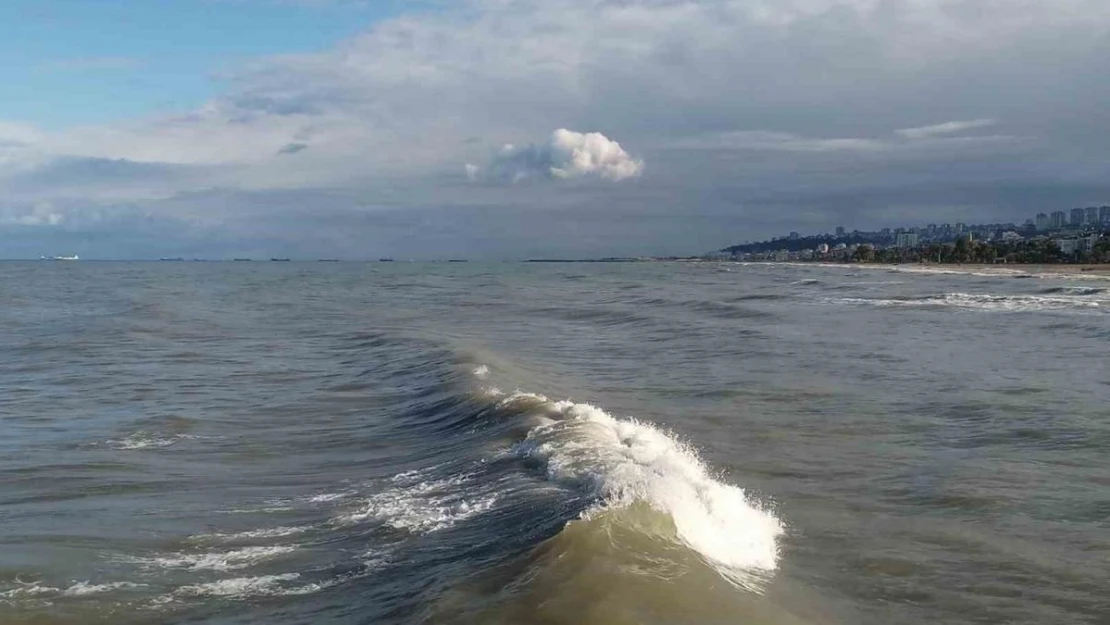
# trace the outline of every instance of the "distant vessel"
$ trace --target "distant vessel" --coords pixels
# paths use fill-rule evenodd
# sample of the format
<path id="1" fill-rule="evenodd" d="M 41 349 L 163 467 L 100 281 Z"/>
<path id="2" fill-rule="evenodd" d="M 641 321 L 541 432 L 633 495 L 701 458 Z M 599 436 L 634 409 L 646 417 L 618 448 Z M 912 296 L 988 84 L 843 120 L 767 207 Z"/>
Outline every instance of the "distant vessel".
<path id="1" fill-rule="evenodd" d="M 75 254 L 71 256 L 57 256 L 49 257 L 41 256 L 40 259 L 43 260 L 68 261 L 75 261 L 79 260 L 79 256 Z"/>
<path id="2" fill-rule="evenodd" d="M 271 258 L 270 261 L 273 262 L 288 262 L 291 260 L 288 258 Z"/>
<path id="3" fill-rule="evenodd" d="M 253 259 L 247 258 L 234 258 L 233 260 L 237 262 L 249 262 Z"/>
<path id="4" fill-rule="evenodd" d="M 162 257 L 164 258 L 159 258 L 159 261 L 164 262 L 182 262 L 184 258 L 178 257 Z"/>
<path id="5" fill-rule="evenodd" d="M 395 260 L 392 258 L 381 258 L 380 257 L 379 262 L 392 262 Z"/>
<path id="6" fill-rule="evenodd" d="M 448 262 L 451 263 L 462 263 L 469 262 L 465 259 L 449 259 Z"/>
<path id="7" fill-rule="evenodd" d="M 318 259 L 318 262 L 326 262 L 335 263 L 340 261 L 337 259 Z"/>

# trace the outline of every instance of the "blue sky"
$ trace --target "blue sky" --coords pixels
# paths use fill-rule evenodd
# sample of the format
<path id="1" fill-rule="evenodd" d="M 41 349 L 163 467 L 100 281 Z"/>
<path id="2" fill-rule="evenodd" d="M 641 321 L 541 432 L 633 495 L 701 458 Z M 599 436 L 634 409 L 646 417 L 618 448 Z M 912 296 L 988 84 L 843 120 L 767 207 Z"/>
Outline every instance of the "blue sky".
<path id="1" fill-rule="evenodd" d="M 375 0 L 5 0 L 0 1 L 0 258 L 78 253 L 87 258 L 290 256 L 507 259 L 524 257 L 692 254 L 794 231 L 808 233 L 954 222 L 1018 222 L 1039 212 L 1110 202 L 1110 1 L 1088 0 Z"/>
<path id="2" fill-rule="evenodd" d="M 397 14 L 404 5 L 395 1 L 353 2 L 258 0 L 5 0 L 0 3 L 0 94 L 0 119 L 16 119 L 55 129 L 78 124 L 101 123 L 198 106 L 218 93 L 220 76 L 244 63 L 265 55 L 321 51 L 367 28 L 371 23 Z"/>

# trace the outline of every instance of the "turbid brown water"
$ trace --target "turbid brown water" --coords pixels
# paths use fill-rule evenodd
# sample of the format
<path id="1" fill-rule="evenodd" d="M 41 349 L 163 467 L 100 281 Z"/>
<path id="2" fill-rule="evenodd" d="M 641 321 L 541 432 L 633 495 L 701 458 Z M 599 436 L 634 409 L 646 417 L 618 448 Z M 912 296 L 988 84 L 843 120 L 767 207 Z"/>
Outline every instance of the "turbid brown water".
<path id="1" fill-rule="evenodd" d="M 433 623 L 1094 624 L 1110 619 L 1110 281 L 1093 276 L 949 274 L 885 268 L 710 264 L 0 263 L 0 623 Z"/>

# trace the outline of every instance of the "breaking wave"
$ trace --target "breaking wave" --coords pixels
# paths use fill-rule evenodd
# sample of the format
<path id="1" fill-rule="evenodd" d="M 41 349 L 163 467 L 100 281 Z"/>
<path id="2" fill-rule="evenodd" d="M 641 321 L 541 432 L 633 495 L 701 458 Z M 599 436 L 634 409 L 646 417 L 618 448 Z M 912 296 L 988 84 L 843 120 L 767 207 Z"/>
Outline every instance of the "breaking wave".
<path id="1" fill-rule="evenodd" d="M 513 450 L 518 457 L 540 461 L 549 480 L 583 489 L 597 500 L 581 517 L 587 520 L 599 512 L 643 505 L 660 515 L 673 533 L 668 537 L 695 551 L 730 581 L 755 590 L 764 576 L 776 568 L 778 559 L 778 540 L 785 530 L 779 518 L 749 497 L 743 489 L 717 480 L 691 448 L 655 426 L 632 419 L 618 419 L 595 406 L 567 401 L 552 401 L 540 395 L 517 393 L 501 400 L 500 405 L 536 422 L 535 426 Z"/>
<path id="2" fill-rule="evenodd" d="M 461 584 L 452 575 L 470 561 L 483 575 L 498 575 L 497 583 L 518 587 L 514 599 L 563 589 L 529 587 L 537 579 L 569 578 L 576 584 L 615 573 L 639 584 L 688 583 L 691 597 L 708 591 L 750 596 L 763 592 L 778 566 L 785 526 L 769 506 L 707 466 L 695 449 L 673 433 L 643 420 L 617 417 L 592 404 L 552 400 L 542 394 L 498 391 L 490 382 L 501 380 L 491 365 L 429 358 L 426 352 L 404 361 L 404 373 L 376 372 L 381 377 L 412 375 L 425 384 L 387 422 L 417 442 L 418 458 L 397 459 L 389 471 L 328 484 L 312 484 L 313 489 L 235 502 L 235 507 L 210 512 L 249 516 L 208 516 L 214 524 L 142 551 L 109 555 L 112 566 L 132 565 L 122 578 L 63 584 L 57 582 L 0 586 L 0 601 L 126 601 L 131 605 L 182 614 L 208 602 L 262 602 L 309 595 L 375 574 L 413 587 L 412 594 L 440 614 L 443 589 Z M 139 433 L 118 442 L 118 449 L 158 448 L 188 437 L 157 437 Z M 512 600 L 491 592 L 486 606 Z M 392 343 L 370 349 L 395 349 Z M 509 566 L 524 561 L 524 569 Z"/>
<path id="3" fill-rule="evenodd" d="M 1105 288 L 1078 286 L 1062 286 L 1058 287 L 1053 287 L 1042 290 L 1041 292 L 1047 294 L 1061 294 L 1085 296 L 1097 295 L 1107 293 L 1107 289 Z"/>
<path id="4" fill-rule="evenodd" d="M 1081 296 L 996 295 L 954 292 L 936 296 L 899 298 L 842 298 L 834 301 L 845 303 L 880 306 L 921 307 L 929 306 L 934 307 L 945 306 L 966 309 L 1009 312 L 1061 311 L 1071 310 L 1098 311 L 1106 302 L 1095 301 Z"/>

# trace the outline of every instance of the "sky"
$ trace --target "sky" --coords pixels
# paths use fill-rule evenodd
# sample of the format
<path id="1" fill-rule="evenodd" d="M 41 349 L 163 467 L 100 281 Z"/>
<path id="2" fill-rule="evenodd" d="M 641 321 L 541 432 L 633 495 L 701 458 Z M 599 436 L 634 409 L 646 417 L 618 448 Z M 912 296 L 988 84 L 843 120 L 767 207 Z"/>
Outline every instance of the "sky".
<path id="1" fill-rule="evenodd" d="M 477 259 L 693 254 L 794 231 L 806 233 L 955 222 L 1020 222 L 1038 212 L 1110 203 L 1110 2 L 1095 0 L 224 0 L 6 0 L 0 4 L 0 259 L 79 253 L 83 258 L 234 257 Z"/>

